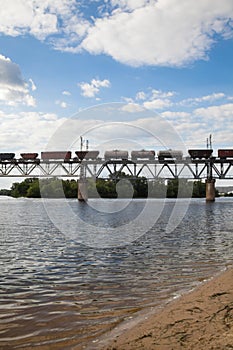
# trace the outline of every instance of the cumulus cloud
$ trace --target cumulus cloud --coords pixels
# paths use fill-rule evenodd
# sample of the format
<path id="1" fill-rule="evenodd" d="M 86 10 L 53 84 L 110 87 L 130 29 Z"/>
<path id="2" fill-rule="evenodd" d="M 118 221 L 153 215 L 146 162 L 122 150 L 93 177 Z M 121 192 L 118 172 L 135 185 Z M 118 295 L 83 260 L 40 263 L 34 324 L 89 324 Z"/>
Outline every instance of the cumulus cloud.
<path id="1" fill-rule="evenodd" d="M 230 121 L 232 124 L 233 120 L 233 104 L 231 103 L 227 103 L 229 104 L 223 104 L 219 106 L 212 106 L 205 108 L 199 108 L 194 111 L 194 112 L 196 116 L 200 116 L 206 118 L 218 121 L 219 122 L 226 122 L 226 123 Z"/>
<path id="2" fill-rule="evenodd" d="M 233 3 L 228 0 L 204 0 L 200 1 L 188 0 L 159 0 L 157 1 L 144 2 L 144 6 L 137 8 L 130 12 L 124 11 L 123 10 L 114 12 L 110 15 L 103 18 L 97 18 L 93 26 L 89 28 L 86 36 L 79 47 L 84 49 L 91 53 L 96 54 L 104 53 L 123 63 L 138 66 L 145 64 L 149 65 L 170 66 L 180 66 L 199 59 L 207 59 L 208 52 L 216 40 L 215 34 L 220 35 L 226 38 L 232 35 L 232 27 L 229 19 L 233 19 Z"/>
<path id="3" fill-rule="evenodd" d="M 140 102 L 142 106 L 147 109 L 156 110 L 161 110 L 172 106 L 173 104 L 171 98 L 175 95 L 175 91 L 165 91 L 153 89 L 152 89 L 148 92 L 140 91 L 136 93 L 135 100 L 131 98 L 125 98 L 127 97 L 122 98 L 131 106 L 128 108 L 132 109 L 132 106 L 138 106 Z"/>
<path id="4" fill-rule="evenodd" d="M 172 105 L 171 101 L 168 99 L 162 99 L 158 98 L 150 101 L 147 101 L 143 103 L 144 107 L 150 109 L 163 109 L 168 107 Z"/>
<path id="5" fill-rule="evenodd" d="M 189 112 L 179 111 L 164 111 L 161 115 L 168 120 L 182 137 L 187 147 L 206 147 L 206 139 L 209 134 L 213 134 L 214 146 L 215 148 L 220 147 L 233 147 L 232 135 L 233 135 L 233 103 L 223 103 L 223 104 L 197 108 Z"/>
<path id="6" fill-rule="evenodd" d="M 185 106 L 179 102 L 173 101 L 167 98 L 167 96 L 173 97 L 179 95 L 176 92 L 156 90 L 154 89 L 145 95 L 147 100 L 125 99 L 126 103 L 124 110 L 133 114 L 142 111 L 144 107 L 148 108 L 152 111 L 157 110 L 155 117 L 160 111 L 159 115 L 172 126 L 177 133 L 184 142 L 187 148 L 192 147 L 206 147 L 206 139 L 209 134 L 213 134 L 214 146 L 215 148 L 220 147 L 233 147 L 233 103 L 229 103 L 229 96 L 223 93 L 213 93 L 196 98 L 194 97 L 188 99 L 188 101 L 195 101 L 195 103 L 190 104 L 187 111 L 186 104 Z M 154 123 L 152 118 L 147 124 L 150 128 Z M 196 108 L 199 103 L 203 104 L 201 108 Z M 159 98 L 152 100 L 157 96 Z M 218 105 L 213 103 L 217 101 Z M 207 105 L 202 102 L 208 102 Z"/>
<path id="7" fill-rule="evenodd" d="M 23 79 L 21 73 L 19 66 L 8 58 L 0 54 L 0 103 L 11 106 L 14 106 L 19 104 L 23 104 L 29 106 L 35 106 L 36 102 L 34 98 L 30 93 L 28 85 Z M 35 85 L 30 78 L 30 82 L 32 86 L 32 90 L 35 90 Z"/>
<path id="8" fill-rule="evenodd" d="M 144 110 L 144 109 L 141 105 L 134 103 L 129 103 L 127 104 L 122 107 L 122 111 L 132 113 L 140 112 Z"/>
<path id="9" fill-rule="evenodd" d="M 53 134 L 56 129 L 63 123 L 65 119 L 59 118 L 56 114 L 50 113 L 45 114 L 37 112 L 4 113 L 3 111 L 0 111 L 0 124 L 1 130 L 0 149 L 3 151 L 15 151 L 38 152 L 44 148 Z"/>
<path id="10" fill-rule="evenodd" d="M 44 1 L 36 0 L 0 0 L 1 9 L 0 18 L 0 32 L 12 36 L 28 34 L 32 35 L 40 40 L 47 40 L 55 49 L 77 53 L 84 50 L 92 54 L 105 54 L 122 63 L 134 66 L 146 65 L 165 66 L 182 66 L 196 60 L 206 60 L 210 50 L 220 37 L 227 39 L 232 37 L 233 2 L 228 0 L 203 0 L 199 1 L 191 0 L 116 0 L 104 1 L 101 6 L 101 10 L 90 14 L 84 1 L 72 0 L 48 0 Z"/>
<path id="11" fill-rule="evenodd" d="M 110 85 L 110 81 L 106 79 L 102 80 L 96 79 L 92 79 L 90 83 L 84 82 L 78 84 L 81 89 L 82 93 L 83 96 L 91 98 L 96 96 L 100 91 L 100 88 L 109 88 L 111 84 Z"/>
<path id="12" fill-rule="evenodd" d="M 48 0 L 44 1 L 38 0 L 7 0 L 9 1 L 0 0 L 1 11 L 0 14 L 0 32 L 11 36 L 15 36 L 29 34 L 43 41 L 49 38 L 52 45 L 57 49 L 62 48 L 65 50 L 65 46 L 68 48 L 82 38 L 90 24 L 87 20 L 84 19 L 82 13 L 80 13 L 81 2 L 74 0 Z"/>
<path id="13" fill-rule="evenodd" d="M 53 34 L 57 32 L 57 17 L 55 11 L 50 12 L 51 10 L 48 11 L 49 7 L 48 1 L 43 2 L 39 1 L 15 0 L 10 0 L 6 1 L 0 0 L 5 3 L 1 5 L 0 26 L 0 32 L 4 33 L 7 35 L 15 36 L 27 33 L 28 32 L 38 38 L 43 40 L 47 35 Z M 58 5 L 59 5 L 59 1 L 55 1 Z M 61 0 L 60 3 L 61 6 Z"/>

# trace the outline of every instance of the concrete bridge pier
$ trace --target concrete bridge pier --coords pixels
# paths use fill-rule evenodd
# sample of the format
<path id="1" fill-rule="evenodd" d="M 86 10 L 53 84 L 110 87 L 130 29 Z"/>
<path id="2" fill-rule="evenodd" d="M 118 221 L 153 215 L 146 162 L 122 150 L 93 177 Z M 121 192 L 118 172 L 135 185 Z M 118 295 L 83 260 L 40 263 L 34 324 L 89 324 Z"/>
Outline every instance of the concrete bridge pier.
<path id="1" fill-rule="evenodd" d="M 206 201 L 208 202 L 215 201 L 215 179 L 206 179 Z"/>
<path id="2" fill-rule="evenodd" d="M 88 198 L 87 183 L 86 179 L 79 179 L 78 182 L 78 199 L 79 201 L 83 201 L 84 202 L 88 200 Z"/>

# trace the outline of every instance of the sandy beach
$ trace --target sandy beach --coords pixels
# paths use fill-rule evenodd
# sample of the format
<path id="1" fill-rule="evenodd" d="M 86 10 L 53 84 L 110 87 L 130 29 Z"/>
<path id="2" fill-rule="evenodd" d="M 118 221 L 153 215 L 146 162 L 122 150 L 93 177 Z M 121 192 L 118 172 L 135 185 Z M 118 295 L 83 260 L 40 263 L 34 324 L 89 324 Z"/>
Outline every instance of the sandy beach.
<path id="1" fill-rule="evenodd" d="M 142 321 L 130 327 L 122 327 L 120 332 L 113 331 L 111 341 L 99 348 L 105 350 L 134 350 L 138 349 L 153 350 L 176 350 L 180 349 L 197 350 L 224 350 L 233 349 L 233 268 L 228 269 L 210 280 L 201 284 L 194 290 L 169 303 L 158 312 L 148 317 L 143 317 Z"/>

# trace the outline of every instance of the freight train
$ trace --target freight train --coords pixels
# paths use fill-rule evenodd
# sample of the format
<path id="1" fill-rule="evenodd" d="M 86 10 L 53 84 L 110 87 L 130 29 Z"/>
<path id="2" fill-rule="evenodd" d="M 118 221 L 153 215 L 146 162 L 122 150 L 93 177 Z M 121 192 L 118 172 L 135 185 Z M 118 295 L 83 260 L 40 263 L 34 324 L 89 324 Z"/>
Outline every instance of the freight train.
<path id="1" fill-rule="evenodd" d="M 67 162 L 72 161 L 94 160 L 98 159 L 99 154 L 99 150 L 87 150 L 83 151 L 75 151 L 75 155 L 72 159 L 72 151 L 47 151 L 41 152 L 41 157 L 38 159 L 39 153 L 21 153 L 20 156 L 22 158 L 15 158 L 15 153 L 0 153 L 0 162 L 14 162 L 18 161 L 39 163 L 40 161 L 45 162 L 56 160 Z M 153 160 L 158 159 L 159 161 L 172 160 L 180 160 L 184 159 L 183 152 L 179 150 L 167 149 L 169 150 L 161 150 L 156 153 L 154 150 L 135 150 L 131 151 L 129 159 L 129 152 L 126 150 L 109 150 L 105 151 L 104 156 L 104 161 L 115 160 L 126 160 L 131 159 L 132 161 L 143 160 Z M 189 158 L 194 159 L 206 159 L 213 158 L 213 149 L 207 149 L 188 149 Z M 217 154 L 217 158 L 224 160 L 225 159 L 233 159 L 233 149 L 219 149 Z"/>

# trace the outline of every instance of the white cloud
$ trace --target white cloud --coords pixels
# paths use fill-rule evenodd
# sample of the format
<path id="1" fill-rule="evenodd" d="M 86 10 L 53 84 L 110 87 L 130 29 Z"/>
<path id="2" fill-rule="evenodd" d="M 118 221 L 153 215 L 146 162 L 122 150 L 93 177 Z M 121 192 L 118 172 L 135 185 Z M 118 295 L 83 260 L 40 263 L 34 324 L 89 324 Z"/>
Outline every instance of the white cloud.
<path id="1" fill-rule="evenodd" d="M 173 103 L 170 98 L 174 96 L 176 92 L 170 91 L 165 92 L 160 90 L 152 89 L 151 93 L 148 99 L 148 100 L 143 103 L 143 106 L 148 109 L 163 109 L 169 107 L 170 107 L 174 104 Z"/>
<path id="2" fill-rule="evenodd" d="M 189 98 L 184 100 L 179 103 L 182 105 L 196 105 L 200 103 L 207 102 L 213 102 L 217 100 L 225 98 L 226 96 L 225 94 L 220 92 L 221 93 L 213 93 L 209 95 L 201 96 L 203 97 L 193 98 Z"/>
<path id="3" fill-rule="evenodd" d="M 159 99 L 150 100 L 152 101 L 147 101 L 143 103 L 144 107 L 150 109 L 163 109 L 168 107 L 172 105 L 171 101 L 168 99 L 163 99 L 157 98 Z"/>
<path id="4" fill-rule="evenodd" d="M 173 119 L 177 118 L 182 119 L 180 118 L 184 119 L 187 118 L 191 116 L 190 113 L 181 111 L 176 112 L 172 111 L 166 111 L 160 114 L 162 115 L 162 116 L 168 119 Z"/>
<path id="5" fill-rule="evenodd" d="M 100 91 L 100 88 L 109 88 L 110 86 L 111 85 L 109 80 L 105 79 L 103 80 L 93 79 L 92 78 L 91 83 L 83 82 L 77 85 L 81 86 L 80 87 L 82 92 L 82 96 L 91 98 L 96 96 Z"/>
<path id="6" fill-rule="evenodd" d="M 88 31 L 87 35 L 82 42 L 80 47 L 91 53 L 96 54 L 104 53 L 123 63 L 129 64 L 135 66 L 146 64 L 151 65 L 170 66 L 178 66 L 186 64 L 193 60 L 202 59 L 207 59 L 207 54 L 216 39 L 214 34 L 225 35 L 232 35 L 232 29 L 229 23 L 229 18 L 233 18 L 233 3 L 228 0 L 204 0 L 200 1 L 190 0 L 159 0 L 145 5 L 144 7 L 140 7 L 131 12 L 124 12 L 122 11 L 114 12 L 109 16 L 102 18 L 97 18 L 94 24 Z"/>
<path id="7" fill-rule="evenodd" d="M 60 103 L 61 108 L 62 107 L 63 108 L 67 108 L 67 103 L 63 101 Z"/>
<path id="8" fill-rule="evenodd" d="M 33 35 L 39 39 L 43 40 L 47 36 L 53 34 L 57 32 L 57 18 L 54 7 L 52 9 L 51 6 L 52 2 L 46 1 L 40 1 L 36 0 L 32 2 L 27 0 L 10 0 L 6 1 L 2 0 L 1 1 L 0 31 L 8 35 L 15 36 L 27 33 L 28 32 Z M 61 1 L 55 1 L 58 5 L 61 4 Z"/>
<path id="9" fill-rule="evenodd" d="M 36 102 L 33 96 L 31 96 L 29 91 L 28 84 L 23 80 L 19 66 L 8 58 L 0 54 L 0 103 L 7 105 L 14 106 L 19 104 L 23 104 L 29 106 L 35 106 Z M 31 84 L 33 80 L 29 80 Z M 32 84 L 32 91 L 34 86 Z"/>
<path id="10" fill-rule="evenodd" d="M 141 105 L 134 103 L 129 103 L 127 104 L 122 107 L 122 111 L 132 113 L 140 112 L 144 110 L 144 109 Z"/>
<path id="11" fill-rule="evenodd" d="M 83 49 L 92 54 L 106 54 L 123 63 L 134 66 L 146 65 L 169 66 L 181 66 L 196 60 L 207 59 L 210 50 L 220 37 L 227 39 L 232 37 L 233 2 L 229 0 L 203 0 L 199 1 L 193 0 L 116 0 L 106 1 L 101 5 L 103 11 L 89 14 L 85 19 L 85 1 L 67 0 L 10 0 L 6 1 L 0 0 L 0 32 L 12 36 L 30 34 L 41 40 L 47 40 L 55 49 L 79 53 Z"/>
<path id="12" fill-rule="evenodd" d="M 146 99 L 146 95 L 143 91 L 139 91 L 136 95 L 136 100 L 145 100 Z"/>
<path id="13" fill-rule="evenodd" d="M 152 0 L 111 0 L 111 3 L 113 7 L 116 7 L 122 10 L 131 10 L 131 11 L 144 6 L 150 3 L 156 2 Z"/>
<path id="14" fill-rule="evenodd" d="M 188 113 L 183 111 L 176 112 L 170 111 L 163 112 L 161 115 L 171 123 L 183 139 L 187 147 L 205 147 L 206 143 L 206 139 L 209 134 L 213 134 L 213 144 L 215 149 L 219 147 L 233 147 L 233 104 L 231 103 L 224 104 L 193 109 L 193 111 Z"/>
<path id="15" fill-rule="evenodd" d="M 222 122 L 226 123 L 231 122 L 229 123 L 233 123 L 233 103 L 227 103 L 229 104 L 225 104 L 218 106 L 211 106 L 207 108 L 199 108 L 194 111 L 194 112 L 196 116 L 200 116 L 205 118 L 209 118 L 207 119 L 218 122 L 218 124 L 222 123 Z M 224 128 L 226 125 L 225 123 Z"/>
<path id="16" fill-rule="evenodd" d="M 68 104 L 64 101 L 57 100 L 55 103 L 60 106 L 60 107 L 64 109 L 68 107 Z"/>
<path id="17" fill-rule="evenodd" d="M 31 84 L 31 90 L 34 91 L 37 89 L 36 85 L 35 84 L 31 78 L 30 77 L 29 81 Z"/>
<path id="18" fill-rule="evenodd" d="M 165 91 L 153 89 L 148 93 L 143 92 L 145 91 L 140 91 L 136 93 L 135 99 L 129 98 L 123 97 L 124 101 L 125 101 L 131 105 L 136 105 L 136 107 L 140 101 L 142 105 L 142 106 L 147 109 L 163 109 L 168 107 L 172 107 L 173 103 L 170 98 L 174 96 L 176 92 L 170 91 Z"/>
<path id="19" fill-rule="evenodd" d="M 127 103 L 129 104 L 130 103 L 134 103 L 134 99 L 132 98 L 126 97 L 122 97 L 122 100 Z"/>
<path id="20" fill-rule="evenodd" d="M 150 99 L 163 98 L 169 98 L 174 96 L 175 94 L 175 92 L 173 91 L 164 92 L 160 90 L 152 89 L 152 98 Z"/>
<path id="21" fill-rule="evenodd" d="M 66 96 L 70 96 L 72 94 L 70 92 L 65 90 L 65 91 L 62 92 L 62 94 Z"/>
<path id="22" fill-rule="evenodd" d="M 0 0 L 0 5 L 1 9 L 0 16 L 0 32 L 8 35 L 15 36 L 29 34 L 42 41 L 49 37 L 50 37 L 52 45 L 56 48 L 60 48 L 64 47 L 64 43 L 68 47 L 82 38 L 90 24 L 85 20 L 80 12 L 80 1 L 72 0 L 20 0 L 7 0 L 9 1 Z"/>
<path id="23" fill-rule="evenodd" d="M 59 119 L 56 114 L 49 113 L 45 114 L 34 112 L 25 112 L 13 113 L 7 114 L 0 110 L 0 126 L 1 130 L 0 147 L 1 151 L 11 151 L 16 152 L 20 151 L 33 152 L 38 152 L 42 150 L 46 145 L 56 129 L 64 122 L 64 119 Z"/>

